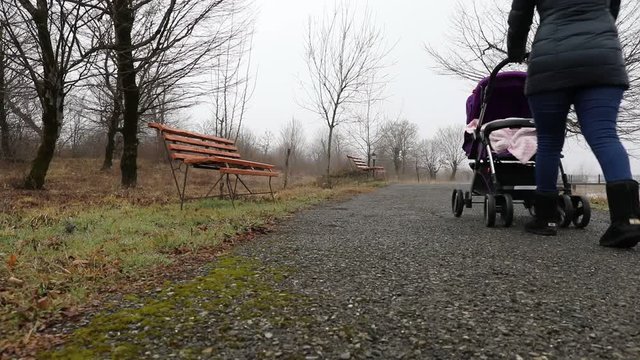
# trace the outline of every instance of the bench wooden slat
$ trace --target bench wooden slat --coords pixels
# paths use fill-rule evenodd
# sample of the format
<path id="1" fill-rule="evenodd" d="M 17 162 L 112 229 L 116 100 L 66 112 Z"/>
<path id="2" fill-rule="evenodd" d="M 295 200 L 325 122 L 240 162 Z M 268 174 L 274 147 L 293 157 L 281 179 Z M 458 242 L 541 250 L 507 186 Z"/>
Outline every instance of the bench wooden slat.
<path id="1" fill-rule="evenodd" d="M 167 134 L 162 134 L 166 141 L 177 143 L 176 142 L 205 147 L 231 151 L 236 151 L 238 150 L 236 146 L 217 143 L 208 141 L 204 141 L 175 135 Z"/>
<path id="2" fill-rule="evenodd" d="M 179 160 L 189 164 L 195 164 L 206 163 L 208 162 L 204 160 L 208 158 L 206 157 L 181 153 L 171 153 L 171 158 L 174 160 Z M 223 163 L 216 163 L 212 161 L 211 161 L 207 164 L 213 165 L 217 165 L 220 167 L 225 167 L 227 166 Z"/>
<path id="3" fill-rule="evenodd" d="M 222 173 L 241 175 L 267 176 L 271 177 L 275 177 L 279 176 L 279 173 L 271 171 L 263 171 L 246 169 L 230 168 L 221 168 L 218 170 Z"/>
<path id="4" fill-rule="evenodd" d="M 367 162 L 363 159 L 356 157 L 348 155 L 347 154 L 347 158 L 351 160 L 356 168 L 359 170 L 366 171 L 385 171 L 384 167 L 380 166 L 368 166 Z"/>
<path id="5" fill-rule="evenodd" d="M 154 128 L 158 129 L 164 133 L 168 133 L 197 139 L 214 141 L 225 144 L 233 145 L 235 143 L 231 140 L 215 136 L 202 134 L 185 130 L 178 129 L 167 126 L 162 124 L 156 123 L 149 123 L 148 126 Z"/>
<path id="6" fill-rule="evenodd" d="M 169 150 L 179 152 L 184 152 L 202 154 L 216 156 L 220 156 L 232 158 L 240 158 L 240 154 L 232 152 L 211 149 L 200 147 L 191 146 L 175 144 L 169 144 L 168 146 Z"/>
<path id="7" fill-rule="evenodd" d="M 190 156 L 183 161 L 189 164 L 204 164 L 208 163 L 223 164 L 230 164 L 263 169 L 271 169 L 275 167 L 274 165 L 238 159 L 222 157 L 220 156 L 210 156 L 206 157 L 198 156 Z"/>
<path id="8" fill-rule="evenodd" d="M 237 165 L 257 168 L 268 169 L 272 169 L 276 166 L 274 165 L 264 163 L 245 160 L 239 159 L 231 159 L 220 157 L 217 158 L 221 160 L 225 162 L 225 163 Z"/>

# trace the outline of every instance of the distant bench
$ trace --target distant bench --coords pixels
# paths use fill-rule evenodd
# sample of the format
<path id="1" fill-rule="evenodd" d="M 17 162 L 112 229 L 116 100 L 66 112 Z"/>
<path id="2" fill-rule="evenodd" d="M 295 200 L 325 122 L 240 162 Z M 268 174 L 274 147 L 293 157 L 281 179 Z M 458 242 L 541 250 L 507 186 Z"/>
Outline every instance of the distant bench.
<path id="1" fill-rule="evenodd" d="M 367 162 L 364 159 L 357 157 L 352 156 L 347 154 L 347 158 L 352 162 L 356 169 L 363 172 L 367 174 L 371 174 L 375 179 L 376 175 L 376 171 L 380 175 L 384 176 L 385 172 L 385 168 L 381 166 L 368 166 Z"/>
<path id="2" fill-rule="evenodd" d="M 246 160 L 242 159 L 233 141 L 225 138 L 178 129 L 161 124 L 152 122 L 147 125 L 157 130 L 163 138 L 170 162 L 172 173 L 181 202 L 181 209 L 185 200 L 196 199 L 186 197 L 185 193 L 189 167 L 204 169 L 215 170 L 219 172 L 220 176 L 205 196 L 200 198 L 208 198 L 218 184 L 225 184 L 232 203 L 237 196 L 248 195 L 270 194 L 275 199 L 271 183 L 273 177 L 279 176 L 278 172 L 274 171 L 274 165 Z M 269 191 L 260 193 L 252 191 L 240 177 L 245 176 L 255 176 L 268 177 Z M 182 172 L 182 165 L 186 165 L 184 169 L 184 175 L 181 186 L 176 173 Z M 246 193 L 238 193 L 238 182 L 246 189 Z M 232 185 L 231 176 L 235 176 L 235 184 Z M 217 197 L 226 196 L 222 193 Z"/>

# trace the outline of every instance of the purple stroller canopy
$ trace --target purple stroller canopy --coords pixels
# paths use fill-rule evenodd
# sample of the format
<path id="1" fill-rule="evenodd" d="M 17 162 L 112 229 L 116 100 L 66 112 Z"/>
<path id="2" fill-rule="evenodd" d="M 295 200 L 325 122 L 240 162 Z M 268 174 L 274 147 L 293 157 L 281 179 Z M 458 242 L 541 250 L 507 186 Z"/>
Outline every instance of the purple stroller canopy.
<path id="1" fill-rule="evenodd" d="M 532 118 L 527 99 L 524 92 L 526 77 L 526 73 L 518 71 L 509 71 L 498 74 L 493 85 L 493 91 L 488 101 L 483 122 L 485 124 L 498 119 L 503 119 L 512 117 L 527 118 Z M 478 83 L 472 94 L 467 100 L 466 106 L 467 114 L 467 124 L 480 117 L 483 93 L 489 81 L 489 76 Z M 469 159 L 475 158 L 478 147 L 472 135 L 465 132 L 464 137 L 463 148 Z"/>

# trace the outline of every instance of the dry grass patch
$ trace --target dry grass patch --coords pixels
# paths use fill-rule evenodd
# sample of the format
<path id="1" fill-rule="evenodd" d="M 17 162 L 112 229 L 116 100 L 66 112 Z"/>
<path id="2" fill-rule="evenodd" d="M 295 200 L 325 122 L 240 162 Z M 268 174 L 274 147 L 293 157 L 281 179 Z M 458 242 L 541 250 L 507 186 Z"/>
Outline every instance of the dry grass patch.
<path id="1" fill-rule="evenodd" d="M 187 254 L 195 256 L 200 252 L 208 252 L 244 234 L 266 231 L 270 225 L 296 211 L 329 199 L 341 199 L 372 190 L 381 183 L 342 184 L 330 190 L 307 185 L 279 192 L 275 203 L 262 197 L 237 201 L 234 208 L 229 201 L 213 199 L 187 203 L 185 210 L 181 210 L 170 181 L 167 168 L 158 169 L 148 163 L 141 173 L 139 189 L 124 191 L 117 186 L 117 174 L 86 171 L 89 167 L 88 160 L 58 163 L 52 170 L 47 190 L 39 192 L 16 190 L 7 185 L 2 188 L 4 199 L 0 216 L 0 321 L 0 351 L 26 344 L 35 335 L 44 330 L 52 320 L 59 321 L 69 314 L 76 314 L 85 304 L 99 300 L 104 289 L 118 291 L 120 285 L 133 282 L 154 273 L 159 268 L 180 267 L 179 260 Z M 200 177 L 195 182 L 210 180 Z"/>

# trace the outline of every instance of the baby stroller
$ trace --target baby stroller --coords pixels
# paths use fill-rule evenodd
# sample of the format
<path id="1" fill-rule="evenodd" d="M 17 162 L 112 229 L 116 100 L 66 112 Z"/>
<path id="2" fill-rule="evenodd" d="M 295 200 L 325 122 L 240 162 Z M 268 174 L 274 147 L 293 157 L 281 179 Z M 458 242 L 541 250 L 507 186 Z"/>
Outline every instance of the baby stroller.
<path id="1" fill-rule="evenodd" d="M 501 132 L 503 136 L 522 131 L 534 136 L 526 140 L 534 141 L 533 152 L 535 153 L 535 127 L 524 91 L 526 77 L 526 73 L 518 71 L 500 71 L 510 62 L 506 60 L 499 64 L 489 76 L 481 81 L 467 101 L 467 131 L 464 136 L 463 149 L 467 155 L 473 172 L 470 190 L 463 193 L 462 189 L 454 189 L 452 196 L 452 209 L 454 216 L 461 217 L 464 208 L 472 208 L 473 204 L 484 204 L 484 222 L 487 227 L 495 226 L 498 213 L 505 228 L 513 224 L 514 210 L 514 203 L 521 203 L 535 216 L 533 205 L 535 190 L 535 154 L 528 158 L 516 158 L 512 150 L 498 149 L 493 140 L 501 138 L 495 135 Z M 558 204 L 561 216 L 559 227 L 567 227 L 572 223 L 579 228 L 584 228 L 589 224 L 591 215 L 590 205 L 587 197 L 571 195 L 571 187 L 561 161 L 560 170 L 561 183 Z"/>

